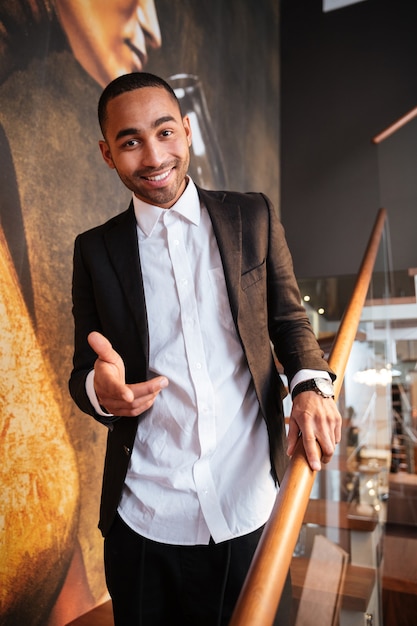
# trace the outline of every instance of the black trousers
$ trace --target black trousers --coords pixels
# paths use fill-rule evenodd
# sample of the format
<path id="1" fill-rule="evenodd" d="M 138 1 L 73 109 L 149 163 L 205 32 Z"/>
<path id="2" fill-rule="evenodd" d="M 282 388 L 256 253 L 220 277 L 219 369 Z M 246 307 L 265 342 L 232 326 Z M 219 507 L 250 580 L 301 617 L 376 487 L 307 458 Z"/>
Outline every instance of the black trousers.
<path id="1" fill-rule="evenodd" d="M 117 516 L 110 532 L 105 540 L 104 551 L 106 581 L 113 603 L 115 626 L 224 626 L 228 625 L 262 531 L 262 528 L 250 534 L 218 544 L 211 541 L 208 545 L 196 546 L 177 546 L 158 543 L 142 537 L 133 531 Z M 290 622 L 291 600 L 291 585 L 288 577 L 274 626 L 288 626 Z"/>

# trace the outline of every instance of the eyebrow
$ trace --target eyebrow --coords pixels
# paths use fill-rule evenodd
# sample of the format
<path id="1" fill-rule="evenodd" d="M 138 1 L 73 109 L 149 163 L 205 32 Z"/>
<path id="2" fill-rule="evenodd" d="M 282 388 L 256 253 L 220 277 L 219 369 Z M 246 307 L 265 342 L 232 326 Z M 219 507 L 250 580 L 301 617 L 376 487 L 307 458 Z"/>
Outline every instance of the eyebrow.
<path id="1" fill-rule="evenodd" d="M 116 141 L 124 137 L 139 134 L 141 134 L 141 131 L 139 129 L 132 127 L 123 129 L 118 132 L 116 136 Z M 157 119 L 151 124 L 151 128 L 155 129 L 167 122 L 175 121 L 175 117 L 168 115 Z"/>

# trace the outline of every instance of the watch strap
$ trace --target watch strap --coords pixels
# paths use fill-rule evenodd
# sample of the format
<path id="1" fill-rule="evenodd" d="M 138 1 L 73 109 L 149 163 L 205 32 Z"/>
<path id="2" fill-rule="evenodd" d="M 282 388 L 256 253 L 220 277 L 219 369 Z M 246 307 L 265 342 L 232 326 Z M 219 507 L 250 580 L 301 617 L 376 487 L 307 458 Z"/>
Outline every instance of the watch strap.
<path id="1" fill-rule="evenodd" d="M 320 390 L 316 383 L 316 379 L 312 378 L 314 379 L 309 379 L 301 382 L 297 384 L 294 388 L 292 392 L 292 398 L 293 400 L 296 396 L 305 391 L 313 391 L 317 393 L 323 397 L 330 397 L 334 398 L 334 394 L 330 394 L 324 393 Z M 327 384 L 328 382 L 331 386 L 331 382 L 324 379 Z"/>

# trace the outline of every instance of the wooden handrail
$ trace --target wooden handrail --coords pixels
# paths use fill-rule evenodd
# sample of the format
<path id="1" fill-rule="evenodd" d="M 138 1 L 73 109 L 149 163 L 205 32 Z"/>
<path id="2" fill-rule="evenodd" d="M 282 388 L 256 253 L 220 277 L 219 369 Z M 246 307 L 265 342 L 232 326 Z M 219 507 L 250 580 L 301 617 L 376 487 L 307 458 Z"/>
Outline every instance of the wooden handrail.
<path id="1" fill-rule="evenodd" d="M 409 122 L 415 117 L 417 116 L 417 107 L 416 107 L 403 116 L 393 123 L 383 131 L 371 139 L 374 144 L 378 144 L 393 134 L 398 130 L 404 126 Z"/>
<path id="2" fill-rule="evenodd" d="M 271 626 L 274 619 L 308 503 L 316 472 L 310 469 L 300 440 L 283 479 L 274 507 L 257 549 L 236 606 L 229 626 Z M 338 376 L 335 385 L 336 399 L 339 395 L 348 359 L 356 334 L 365 300 L 369 287 L 383 231 L 386 215 L 385 209 L 380 209 L 360 268 L 351 299 L 343 316 L 329 359 L 329 364 Z"/>

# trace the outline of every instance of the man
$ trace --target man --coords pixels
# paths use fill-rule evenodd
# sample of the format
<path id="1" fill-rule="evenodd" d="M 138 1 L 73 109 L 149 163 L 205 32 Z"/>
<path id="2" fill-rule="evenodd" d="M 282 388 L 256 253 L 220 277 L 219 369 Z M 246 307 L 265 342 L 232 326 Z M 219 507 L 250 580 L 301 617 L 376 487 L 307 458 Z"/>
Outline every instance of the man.
<path id="1" fill-rule="evenodd" d="M 188 117 L 182 117 L 176 97 L 164 80 L 147 73 L 135 73 L 119 77 L 107 86 L 99 101 L 99 119 L 104 138 L 100 143 L 101 155 L 134 196 L 127 211 L 76 238 L 74 258 L 73 309 L 75 324 L 74 368 L 70 380 L 70 392 L 80 408 L 109 427 L 100 521 L 105 541 L 106 578 L 112 599 L 116 625 L 205 625 L 228 624 L 263 527 L 270 514 L 285 467 L 285 432 L 281 397 L 286 394 L 275 367 L 270 341 L 289 379 L 294 396 L 287 451 L 291 456 L 300 433 L 312 469 L 321 469 L 317 441 L 327 463 L 340 439 L 341 419 L 329 388 L 320 395 L 312 379 L 330 388 L 333 375 L 323 359 L 301 302 L 283 232 L 269 200 L 264 195 L 205 191 L 196 187 L 187 175 L 191 134 Z M 276 624 L 288 624 L 288 617 L 283 610 Z"/>

